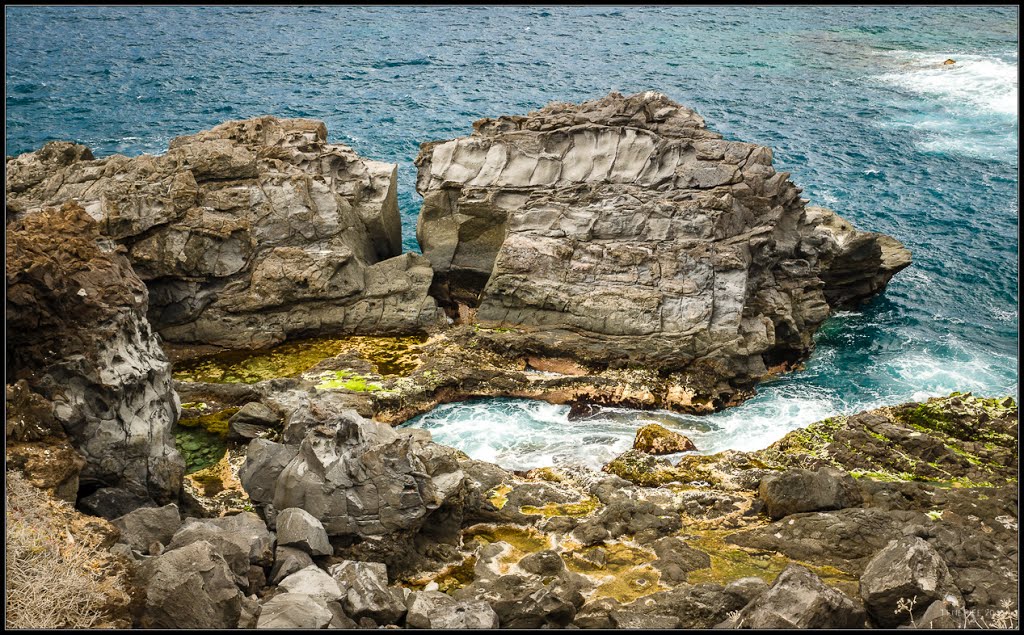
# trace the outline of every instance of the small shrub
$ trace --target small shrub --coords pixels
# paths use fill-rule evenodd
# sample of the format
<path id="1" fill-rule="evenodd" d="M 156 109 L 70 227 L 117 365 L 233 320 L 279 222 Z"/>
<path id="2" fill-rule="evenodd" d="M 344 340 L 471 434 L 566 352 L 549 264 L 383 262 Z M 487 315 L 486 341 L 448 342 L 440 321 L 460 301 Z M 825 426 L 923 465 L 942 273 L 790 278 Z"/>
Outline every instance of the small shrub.
<path id="1" fill-rule="evenodd" d="M 86 531 L 73 532 L 71 523 L 78 514 L 69 504 L 55 499 L 31 485 L 18 472 L 7 472 L 6 495 L 6 628 L 85 628 L 110 626 L 116 610 L 127 606 L 128 598 L 118 569 L 109 553 L 99 549 L 100 539 Z"/>

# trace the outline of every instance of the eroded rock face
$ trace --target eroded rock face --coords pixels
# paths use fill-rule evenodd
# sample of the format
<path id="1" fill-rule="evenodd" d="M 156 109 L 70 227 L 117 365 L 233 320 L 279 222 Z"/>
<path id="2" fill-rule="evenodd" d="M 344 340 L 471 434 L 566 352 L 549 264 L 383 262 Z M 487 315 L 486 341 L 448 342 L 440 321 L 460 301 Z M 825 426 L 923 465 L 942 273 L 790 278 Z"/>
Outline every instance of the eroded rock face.
<path id="1" fill-rule="evenodd" d="M 626 97 L 616 93 L 581 105 L 554 103 L 528 115 L 479 120 L 471 137 L 424 144 L 417 159 L 419 192 L 424 196 L 417 236 L 435 271 L 432 292 L 453 315 L 460 304 L 475 308 L 479 324 L 523 328 L 528 334 L 511 345 L 527 353 L 552 354 L 569 350 L 577 359 L 614 365 L 645 364 L 672 371 L 687 368 L 744 386 L 764 374 L 767 367 L 796 362 L 811 353 L 813 333 L 834 306 L 867 298 L 910 262 L 909 253 L 895 240 L 854 229 L 828 209 L 809 209 L 786 174 L 772 169 L 772 150 L 755 144 L 727 141 L 705 127 L 702 117 L 660 94 L 649 92 Z"/>
<path id="2" fill-rule="evenodd" d="M 401 254 L 400 221 L 396 196 L 396 165 L 363 159 L 347 146 L 326 143 L 326 126 L 320 121 L 264 117 L 224 123 L 210 130 L 172 140 L 167 154 L 94 159 L 86 147 L 57 141 L 8 161 L 7 214 L 27 215 L 45 206 L 75 200 L 99 223 L 104 234 L 127 246 L 129 259 L 150 290 L 150 321 L 166 340 L 253 348 L 273 344 L 295 334 L 313 335 L 323 330 L 354 333 L 396 333 L 416 330 L 436 322 L 438 311 L 426 292 L 432 276 L 428 262 L 418 254 Z"/>
<path id="3" fill-rule="evenodd" d="M 7 370 L 12 381 L 24 379 L 31 390 L 53 407 L 49 413 L 85 459 L 80 478 L 88 483 L 120 487 L 143 499 L 150 498 L 163 502 L 173 500 L 179 491 L 185 464 L 174 446 L 171 430 L 179 415 L 179 400 L 172 387 L 170 365 L 146 319 L 147 290 L 115 243 L 101 236 L 98 224 L 79 206 L 70 203 L 60 209 L 50 208 L 7 223 L 6 254 L 7 306 Z"/>

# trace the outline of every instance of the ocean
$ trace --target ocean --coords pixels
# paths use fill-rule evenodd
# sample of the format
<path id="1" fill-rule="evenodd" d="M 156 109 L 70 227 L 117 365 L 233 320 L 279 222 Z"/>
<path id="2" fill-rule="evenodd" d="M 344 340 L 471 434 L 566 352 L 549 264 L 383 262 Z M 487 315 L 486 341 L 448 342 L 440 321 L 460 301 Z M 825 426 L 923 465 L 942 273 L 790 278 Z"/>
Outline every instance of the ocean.
<path id="1" fill-rule="evenodd" d="M 405 248 L 416 251 L 415 226 L 419 206 L 413 161 L 422 142 L 468 135 L 476 118 L 528 112 L 552 101 L 582 101 L 617 92 L 656 90 L 700 112 L 710 127 L 729 138 L 773 147 L 776 168 L 789 172 L 813 204 L 832 207 L 860 228 L 888 233 L 910 247 L 915 262 L 869 305 L 833 316 L 817 335 L 817 349 L 804 370 L 762 385 L 755 398 L 736 408 L 702 418 L 658 415 L 693 437 L 702 451 L 758 449 L 796 428 L 825 417 L 962 390 L 985 396 L 1018 395 L 1018 9 L 1014 7 L 221 7 L 6 7 L 6 154 L 15 155 L 61 138 L 87 144 L 96 155 L 161 153 L 172 137 L 205 129 L 223 121 L 267 114 L 325 120 L 330 140 L 347 144 L 366 157 L 398 163 Z M 596 465 L 629 446 L 636 425 L 650 414 L 622 412 L 608 418 L 569 424 L 565 407 L 519 400 L 492 400 L 446 405 L 411 422 L 473 456 L 516 468 L 569 463 Z"/>

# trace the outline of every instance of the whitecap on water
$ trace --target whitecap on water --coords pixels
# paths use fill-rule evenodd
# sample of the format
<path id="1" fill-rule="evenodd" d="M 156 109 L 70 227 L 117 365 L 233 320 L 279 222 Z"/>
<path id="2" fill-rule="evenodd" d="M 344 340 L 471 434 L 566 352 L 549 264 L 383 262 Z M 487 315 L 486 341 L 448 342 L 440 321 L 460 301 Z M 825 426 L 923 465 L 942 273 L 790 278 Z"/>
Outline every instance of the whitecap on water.
<path id="1" fill-rule="evenodd" d="M 916 147 L 925 152 L 966 156 L 1001 161 L 1015 161 L 1017 157 L 1018 127 L 1017 123 L 1018 83 L 1016 58 L 1005 56 L 950 53 L 925 53 L 906 51 L 891 51 L 879 55 L 883 65 L 889 70 L 874 77 L 878 82 L 898 89 L 894 96 L 904 95 L 909 101 L 901 105 L 903 114 L 896 120 L 878 124 L 912 129 Z M 944 64 L 945 59 L 955 59 L 955 64 Z"/>
<path id="2" fill-rule="evenodd" d="M 909 52 L 905 51 L 894 51 L 886 54 L 896 60 L 896 70 L 879 76 L 881 80 L 901 87 L 918 94 L 934 97 L 960 109 L 982 110 L 993 113 L 1017 116 L 1018 93 L 1017 64 L 992 56 L 953 54 L 954 64 L 943 64 L 950 55 Z"/>

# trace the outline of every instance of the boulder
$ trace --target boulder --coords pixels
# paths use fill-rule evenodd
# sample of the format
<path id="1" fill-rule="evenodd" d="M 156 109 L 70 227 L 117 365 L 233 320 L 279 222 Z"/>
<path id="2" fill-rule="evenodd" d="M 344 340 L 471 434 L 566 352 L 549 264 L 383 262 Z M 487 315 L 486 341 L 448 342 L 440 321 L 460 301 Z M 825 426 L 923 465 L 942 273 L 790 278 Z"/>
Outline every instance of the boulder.
<path id="1" fill-rule="evenodd" d="M 472 136 L 423 144 L 417 159 L 417 190 L 424 198 L 417 229 L 419 243 L 434 272 L 431 292 L 454 319 L 462 306 L 475 310 L 475 322 L 497 331 L 480 334 L 482 340 L 500 343 L 501 350 L 533 357 L 570 357 L 584 365 L 633 365 L 684 373 L 694 401 L 723 403 L 780 365 L 789 366 L 807 357 L 813 348 L 813 336 L 832 308 L 879 291 L 896 272 L 909 264 L 909 253 L 895 240 L 854 229 L 829 210 L 812 213 L 787 173 L 773 169 L 770 148 L 726 139 L 708 129 L 699 114 L 652 91 L 626 96 L 616 93 L 580 104 L 554 103 L 529 114 L 476 121 Z"/>
<path id="2" fill-rule="evenodd" d="M 140 588 L 144 594 L 138 626 L 144 628 L 193 629 L 234 628 L 238 626 L 244 596 L 236 585 L 229 565 L 210 542 L 198 541 L 145 561 L 140 569 Z"/>
<path id="3" fill-rule="evenodd" d="M 120 531 L 119 541 L 127 544 L 136 550 L 145 553 L 153 543 L 169 544 L 182 522 L 177 505 L 169 504 L 163 507 L 138 509 L 111 521 Z"/>
<path id="4" fill-rule="evenodd" d="M 175 447 L 171 431 L 179 415 L 179 402 L 171 384 L 171 366 L 146 318 L 149 295 L 146 287 L 133 270 L 122 249 L 101 234 L 101 226 L 81 206 L 69 203 L 59 209 L 47 208 L 6 223 L 7 343 L 7 382 L 27 381 L 27 387 L 47 403 L 53 418 L 85 460 L 80 477 L 81 485 L 122 488 L 138 498 L 169 502 L 177 498 L 185 464 Z"/>
<path id="5" fill-rule="evenodd" d="M 280 418 L 272 409 L 260 402 L 249 402 L 240 408 L 229 420 L 229 434 L 234 438 L 241 438 L 252 439 L 266 433 L 280 422 Z"/>
<path id="6" fill-rule="evenodd" d="M 921 617 L 934 602 L 943 601 L 954 607 L 964 607 L 960 592 L 954 584 L 946 563 L 928 542 L 916 536 L 906 536 L 892 541 L 869 561 L 860 579 L 860 592 L 868 611 L 879 626 L 891 628 L 906 624 Z M 901 610 L 901 602 L 906 603 L 908 610 Z"/>
<path id="7" fill-rule="evenodd" d="M 254 502 L 263 503 L 268 503 L 272 502 L 278 479 L 282 471 L 298 453 L 298 447 L 274 442 L 264 439 L 257 438 L 252 440 L 247 447 L 245 463 L 239 471 L 239 479 L 245 491 Z"/>
<path id="8" fill-rule="evenodd" d="M 690 439 L 683 435 L 668 429 L 658 424 L 648 424 L 638 429 L 632 446 L 634 450 L 653 455 L 660 455 L 691 451 L 696 451 L 697 449 Z"/>
<path id="9" fill-rule="evenodd" d="M 91 515 L 98 516 L 112 520 L 123 516 L 135 510 L 156 507 L 155 503 L 148 497 L 138 495 L 122 488 L 106 487 L 98 489 L 91 494 L 83 497 L 78 501 L 78 508 L 82 511 Z"/>
<path id="10" fill-rule="evenodd" d="M 800 469 L 792 469 L 781 473 L 768 475 L 761 479 L 758 496 L 764 501 L 767 513 L 773 519 L 779 519 L 795 513 L 818 511 L 835 510 L 858 506 L 862 503 L 862 496 L 853 478 L 847 473 L 829 468 L 821 468 L 816 472 Z"/>
<path id="11" fill-rule="evenodd" d="M 864 610 L 842 593 L 825 585 L 817 576 L 802 566 L 791 564 L 780 573 L 769 589 L 743 608 L 731 623 L 736 628 L 772 629 L 779 628 L 810 628 L 814 629 L 835 628 L 863 628 L 865 618 Z"/>
<path id="12" fill-rule="evenodd" d="M 278 514 L 276 521 L 278 545 L 296 547 L 314 556 L 326 556 L 334 553 L 327 534 L 319 520 L 301 508 L 288 508 Z"/>
<path id="13" fill-rule="evenodd" d="M 286 577 L 279 583 L 279 587 L 289 593 L 302 594 L 328 602 L 341 600 L 345 595 L 338 583 L 333 577 L 315 565 L 310 565 Z"/>
<path id="14" fill-rule="evenodd" d="M 498 616 L 501 628 L 562 628 L 573 622 L 578 609 L 584 605 L 584 599 L 579 590 L 579 583 L 565 572 L 557 576 L 543 578 L 532 574 L 509 574 L 491 579 L 479 579 L 472 584 L 455 592 L 454 598 L 465 601 L 483 601 L 490 605 Z"/>
<path id="15" fill-rule="evenodd" d="M 241 484 L 254 502 L 272 504 L 275 509 L 302 508 L 319 520 L 330 537 L 343 536 L 360 539 L 354 548 L 372 550 L 383 558 L 409 553 L 404 539 L 418 532 L 436 510 L 445 506 L 457 511 L 466 493 L 465 477 L 458 464 L 456 451 L 394 431 L 391 427 L 364 419 L 353 411 L 324 413 L 321 419 L 312 422 L 298 447 L 253 440 L 240 475 Z M 292 456 L 274 479 L 272 473 L 288 456 Z"/>
<path id="16" fill-rule="evenodd" d="M 279 584 L 282 579 L 298 571 L 314 564 L 309 554 L 305 551 L 291 547 L 278 546 L 275 551 L 275 561 L 270 573 L 269 582 L 274 585 Z"/>
<path id="17" fill-rule="evenodd" d="M 256 627 L 262 629 L 319 629 L 328 628 L 335 616 L 322 599 L 299 593 L 290 592 L 275 595 L 262 605 Z"/>
<path id="18" fill-rule="evenodd" d="M 243 578 L 247 578 L 250 565 L 270 566 L 273 561 L 274 536 L 268 530 L 259 516 L 251 512 L 243 512 L 237 515 L 211 519 L 188 518 L 173 536 L 167 547 L 172 550 L 200 541 L 211 543 L 231 566 L 233 571 Z"/>
<path id="19" fill-rule="evenodd" d="M 406 627 L 426 629 L 496 629 L 499 625 L 498 615 L 485 601 L 457 601 L 447 594 L 436 591 L 423 591 L 410 594 L 406 619 Z"/>
<path id="20" fill-rule="evenodd" d="M 356 620 L 369 617 L 378 624 L 393 624 L 398 622 L 407 611 L 406 594 L 409 590 L 396 587 L 388 587 L 388 578 L 386 566 L 380 563 L 345 561 L 330 567 L 329 572 L 333 578 L 344 591 L 341 604 L 346 614 Z"/>
<path id="21" fill-rule="evenodd" d="M 361 158 L 348 146 L 328 143 L 326 126 L 321 121 L 265 117 L 228 122 L 198 133 L 173 139 L 166 154 L 128 157 L 118 155 L 95 159 L 86 147 L 58 142 L 8 160 L 7 213 L 27 218 L 43 207 L 75 200 L 100 222 L 104 234 L 126 246 L 129 260 L 150 289 L 150 320 L 166 341 L 251 349 L 274 344 L 294 335 L 413 332 L 438 323 L 440 313 L 427 293 L 432 275 L 427 259 L 415 253 L 402 254 L 400 217 L 397 202 L 397 165 Z"/>

